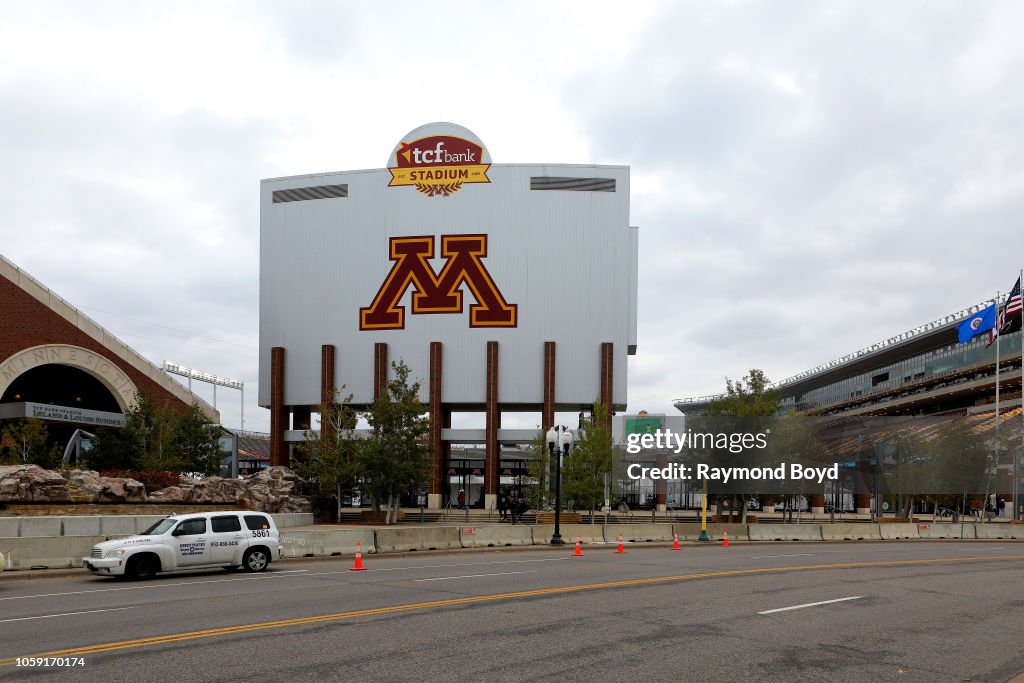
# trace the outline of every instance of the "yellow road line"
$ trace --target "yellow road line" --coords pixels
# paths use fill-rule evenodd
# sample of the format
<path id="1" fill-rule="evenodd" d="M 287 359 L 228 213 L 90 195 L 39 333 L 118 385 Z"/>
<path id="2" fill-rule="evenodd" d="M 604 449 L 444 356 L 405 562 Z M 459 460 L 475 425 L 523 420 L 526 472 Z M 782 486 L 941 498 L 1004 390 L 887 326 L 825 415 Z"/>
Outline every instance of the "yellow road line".
<path id="1" fill-rule="evenodd" d="M 1014 556 L 919 559 L 753 568 L 634 579 L 477 596 L 389 606 L 385 607 L 224 627 L 93 645 L 20 656 L 25 657 L 61 657 L 80 656 L 133 648 L 138 648 L 175 642 L 277 628 L 338 621 L 368 616 L 532 597 L 621 587 L 649 585 L 697 579 L 797 571 L 968 562 L 1024 560 L 1024 555 Z M 0 658 L 0 667 L 14 664 L 19 657 Z"/>

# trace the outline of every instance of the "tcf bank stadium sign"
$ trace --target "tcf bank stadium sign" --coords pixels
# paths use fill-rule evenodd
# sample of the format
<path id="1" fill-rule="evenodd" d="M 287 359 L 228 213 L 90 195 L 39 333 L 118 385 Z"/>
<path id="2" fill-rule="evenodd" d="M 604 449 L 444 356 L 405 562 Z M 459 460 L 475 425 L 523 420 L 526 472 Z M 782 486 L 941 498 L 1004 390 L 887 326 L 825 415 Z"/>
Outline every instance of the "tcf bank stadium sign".
<path id="1" fill-rule="evenodd" d="M 488 238 L 486 234 L 440 236 L 440 256 L 445 260 L 438 273 L 429 263 L 436 255 L 436 237 L 419 235 L 389 238 L 388 255 L 393 265 L 369 306 L 360 308 L 359 330 L 404 329 L 406 309 L 398 303 L 411 287 L 413 291 L 411 310 L 412 314 L 460 314 L 464 311 L 462 287 L 467 285 L 476 303 L 469 307 L 469 326 L 473 328 L 517 327 L 517 305 L 509 304 L 485 266 Z M 391 174 L 390 186 L 414 185 L 424 195 L 446 197 L 459 190 L 464 183 L 491 183 L 486 174 L 491 160 L 481 142 L 470 138 L 470 131 L 452 124 L 444 124 L 445 130 L 399 143 L 392 154 L 388 169 Z"/>
<path id="2" fill-rule="evenodd" d="M 413 185 L 419 192 L 432 197 L 438 196 L 445 197 L 457 192 L 465 184 L 490 182 L 486 174 L 491 163 L 484 163 L 485 151 L 483 146 L 474 141 L 452 135 L 432 135 L 407 142 L 401 142 L 393 157 L 393 163 L 388 167 L 392 177 L 388 187 Z"/>

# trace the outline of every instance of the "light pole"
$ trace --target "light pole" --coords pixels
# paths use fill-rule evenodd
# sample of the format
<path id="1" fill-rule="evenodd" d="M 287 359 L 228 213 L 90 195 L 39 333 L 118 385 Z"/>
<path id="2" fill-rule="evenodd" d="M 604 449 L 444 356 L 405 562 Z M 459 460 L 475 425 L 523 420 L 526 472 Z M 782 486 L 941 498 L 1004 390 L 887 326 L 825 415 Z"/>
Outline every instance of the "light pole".
<path id="1" fill-rule="evenodd" d="M 572 445 L 573 439 L 572 435 L 566 427 L 550 427 L 546 434 L 546 441 L 548 445 L 550 455 L 556 459 L 556 491 L 554 532 L 550 542 L 553 546 L 565 544 L 560 532 L 561 484 L 561 460 L 563 455 L 568 455 Z"/>

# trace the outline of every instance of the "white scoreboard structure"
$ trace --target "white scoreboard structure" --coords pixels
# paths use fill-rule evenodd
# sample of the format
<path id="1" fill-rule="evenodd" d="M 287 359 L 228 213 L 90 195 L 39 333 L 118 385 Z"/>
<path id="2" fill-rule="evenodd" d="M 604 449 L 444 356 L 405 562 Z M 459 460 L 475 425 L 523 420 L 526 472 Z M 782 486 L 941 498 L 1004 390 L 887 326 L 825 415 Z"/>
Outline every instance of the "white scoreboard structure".
<path id="1" fill-rule="evenodd" d="M 625 166 L 546 164 L 493 164 L 484 143 L 466 128 L 450 123 L 432 123 L 409 132 L 392 151 L 387 168 L 314 174 L 261 181 L 259 404 L 270 409 L 272 464 L 288 464 L 287 441 L 299 441 L 317 407 L 343 390 L 360 407 L 371 403 L 392 375 L 391 362 L 404 361 L 421 385 L 421 400 L 431 408 L 435 462 L 430 488 L 432 506 L 439 502 L 449 443 L 485 444 L 485 488 L 489 501 L 497 493 L 500 444 L 529 442 L 533 435 L 501 429 L 501 411 L 540 411 L 544 427 L 553 424 L 555 410 L 585 410 L 600 400 L 612 412 L 626 409 L 627 356 L 636 353 L 638 230 L 629 225 L 629 168 Z M 483 430 L 451 430 L 451 411 L 483 412 Z"/>

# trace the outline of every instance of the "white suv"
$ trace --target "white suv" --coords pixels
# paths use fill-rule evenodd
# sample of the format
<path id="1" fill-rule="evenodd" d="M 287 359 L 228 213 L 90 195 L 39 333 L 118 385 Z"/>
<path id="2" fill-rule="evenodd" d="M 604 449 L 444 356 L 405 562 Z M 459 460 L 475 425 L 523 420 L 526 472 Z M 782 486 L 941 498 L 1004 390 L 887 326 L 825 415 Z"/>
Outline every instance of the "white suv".
<path id="1" fill-rule="evenodd" d="M 187 569 L 222 567 L 229 570 L 243 568 L 251 572 L 262 572 L 270 562 L 281 558 L 278 531 L 270 515 L 257 512 L 213 512 L 207 513 L 169 516 L 137 536 L 107 541 L 93 546 L 90 557 L 83 559 L 83 566 L 95 575 L 126 576 L 137 579 L 149 579 L 158 573 Z"/>

